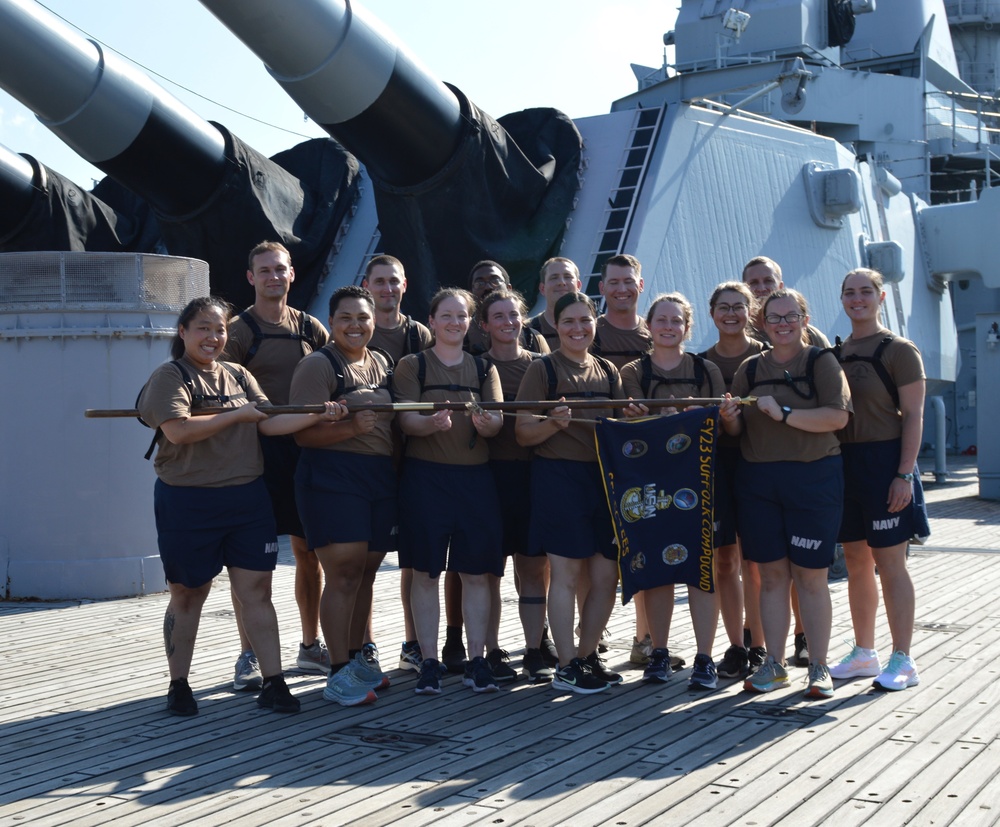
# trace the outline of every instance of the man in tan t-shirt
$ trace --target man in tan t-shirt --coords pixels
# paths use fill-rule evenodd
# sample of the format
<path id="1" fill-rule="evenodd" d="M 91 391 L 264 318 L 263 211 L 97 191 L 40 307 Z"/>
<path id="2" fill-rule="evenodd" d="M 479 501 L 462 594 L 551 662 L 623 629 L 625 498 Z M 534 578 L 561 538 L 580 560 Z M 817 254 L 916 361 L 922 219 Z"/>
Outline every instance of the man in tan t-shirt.
<path id="1" fill-rule="evenodd" d="M 288 294 L 295 275 L 288 250 L 281 243 L 266 241 L 254 246 L 248 257 L 247 281 L 254 287 L 255 300 L 253 305 L 231 319 L 224 359 L 244 365 L 256 379 L 272 404 L 287 405 L 294 368 L 302 358 L 327 343 L 330 334 L 319 320 L 288 305 Z M 299 669 L 324 674 L 329 670 L 329 658 L 325 647 L 319 639 L 319 606 L 322 587 L 322 571 L 316 555 L 307 547 L 294 499 L 294 473 L 299 451 L 292 437 L 266 437 L 260 437 L 264 460 L 264 476 L 272 502 L 278 534 L 288 534 L 296 564 L 295 595 L 299 611 L 302 634 L 297 665 Z M 257 685 L 258 675 L 254 674 L 256 661 L 243 629 L 240 607 L 234 596 L 233 603 L 243 651 L 237 662 L 233 686 L 239 690 Z"/>
<path id="2" fill-rule="evenodd" d="M 606 310 L 597 321 L 595 337 L 591 352 L 606 358 L 620 369 L 645 354 L 650 348 L 652 340 L 644 319 L 638 313 L 638 302 L 644 286 L 641 274 L 641 264 L 633 255 L 621 254 L 609 258 L 602 268 L 600 291 L 605 300 Z"/>
<path id="3" fill-rule="evenodd" d="M 426 349 L 432 343 L 432 335 L 426 326 L 402 313 L 400 307 L 407 288 L 407 282 L 402 262 L 393 256 L 384 254 L 373 257 L 367 264 L 362 285 L 371 292 L 375 305 L 375 330 L 370 345 L 385 350 L 396 364 L 406 355 Z"/>
<path id="4" fill-rule="evenodd" d="M 555 327 L 554 314 L 555 304 L 560 297 L 571 292 L 579 292 L 582 286 L 577 265 L 570 259 L 562 257 L 555 257 L 547 260 L 541 267 L 538 293 L 544 297 L 546 305 L 544 311 L 527 322 L 528 326 L 542 335 L 553 351 L 559 348 L 559 337 Z"/>

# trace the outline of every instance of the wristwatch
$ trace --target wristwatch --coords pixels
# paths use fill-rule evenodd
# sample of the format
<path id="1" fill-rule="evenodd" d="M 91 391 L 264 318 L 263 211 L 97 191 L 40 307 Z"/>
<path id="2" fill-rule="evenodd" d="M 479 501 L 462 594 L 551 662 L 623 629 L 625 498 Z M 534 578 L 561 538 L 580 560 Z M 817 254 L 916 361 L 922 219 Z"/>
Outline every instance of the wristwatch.
<path id="1" fill-rule="evenodd" d="M 908 482 L 912 483 L 914 478 L 914 474 L 912 472 L 908 473 L 900 473 L 896 472 L 895 477 Z"/>
<path id="2" fill-rule="evenodd" d="M 782 416 L 781 422 L 786 423 L 789 416 L 793 409 L 788 406 L 781 406 Z"/>

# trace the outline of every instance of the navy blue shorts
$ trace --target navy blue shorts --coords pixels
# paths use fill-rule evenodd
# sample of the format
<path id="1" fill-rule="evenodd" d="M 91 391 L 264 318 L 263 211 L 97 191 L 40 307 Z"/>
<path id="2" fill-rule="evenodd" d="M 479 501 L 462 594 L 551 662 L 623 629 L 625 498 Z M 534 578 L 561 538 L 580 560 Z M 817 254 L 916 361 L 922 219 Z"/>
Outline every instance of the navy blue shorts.
<path id="1" fill-rule="evenodd" d="M 842 444 L 841 449 L 844 465 L 845 488 L 844 493 L 844 510 L 838 539 L 842 542 L 866 541 L 871 548 L 887 548 L 907 542 L 914 536 L 913 503 L 901 512 L 889 513 L 887 509 L 888 492 L 899 465 L 901 441 L 897 440 Z"/>
<path id="2" fill-rule="evenodd" d="M 741 454 L 738 446 L 719 446 L 716 450 L 715 460 L 714 491 L 715 542 L 716 548 L 733 545 L 737 542 L 736 491 L 736 474 Z"/>
<path id="3" fill-rule="evenodd" d="M 396 474 L 390 457 L 308 448 L 302 451 L 295 480 L 296 494 L 309 548 L 316 549 L 334 543 L 352 543 L 367 542 L 369 552 L 386 552 L 395 550 L 398 532 L 396 486 Z"/>
<path id="4" fill-rule="evenodd" d="M 160 557 L 167 581 L 196 589 L 209 582 L 226 567 L 257 571 L 274 571 L 278 557 L 278 541 L 267 491 L 262 478 L 247 484 L 217 488 L 170 486 L 157 479 L 154 488 L 154 509 Z"/>
<path id="5" fill-rule="evenodd" d="M 534 506 L 531 516 L 528 551 L 530 555 L 546 554 L 575 559 L 587 559 L 598 553 L 610 560 L 618 560 L 618 548 L 615 542 L 615 531 L 606 496 L 599 463 L 549 459 L 537 457 L 532 461 L 531 494 Z"/>
<path id="6" fill-rule="evenodd" d="M 495 484 L 488 465 L 453 465 L 405 458 L 399 488 L 399 564 L 401 568 L 412 568 L 436 578 L 445 569 L 471 575 L 490 574 L 503 576 L 504 560 L 501 545 L 503 527 Z"/>
<path id="7" fill-rule="evenodd" d="M 263 478 L 270 496 L 278 535 L 305 536 L 296 505 L 294 480 L 297 464 L 301 450 L 291 435 L 281 435 L 277 436 L 259 435 L 264 465 Z"/>
<path id="8" fill-rule="evenodd" d="M 531 507 L 531 461 L 516 461 L 490 460 L 490 466 L 494 479 L 499 500 L 502 523 L 502 547 L 504 555 L 527 554 Z"/>
<path id="9" fill-rule="evenodd" d="M 741 459 L 737 471 L 738 529 L 744 558 L 757 563 L 768 563 L 787 558 L 801 568 L 822 569 L 832 564 L 843 508 L 843 467 L 840 455 L 811 462 L 786 462 L 752 463 Z"/>

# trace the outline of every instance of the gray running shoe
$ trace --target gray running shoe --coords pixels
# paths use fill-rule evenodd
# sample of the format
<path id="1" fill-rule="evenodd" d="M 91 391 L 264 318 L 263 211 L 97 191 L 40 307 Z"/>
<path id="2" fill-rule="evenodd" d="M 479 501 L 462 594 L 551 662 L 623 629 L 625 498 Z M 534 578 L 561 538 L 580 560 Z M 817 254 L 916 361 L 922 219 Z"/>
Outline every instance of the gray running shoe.
<path id="1" fill-rule="evenodd" d="M 241 654 L 236 662 L 233 683 L 233 688 L 238 691 L 251 690 L 261 690 L 263 683 L 263 677 L 257 659 L 252 651 L 246 651 Z"/>

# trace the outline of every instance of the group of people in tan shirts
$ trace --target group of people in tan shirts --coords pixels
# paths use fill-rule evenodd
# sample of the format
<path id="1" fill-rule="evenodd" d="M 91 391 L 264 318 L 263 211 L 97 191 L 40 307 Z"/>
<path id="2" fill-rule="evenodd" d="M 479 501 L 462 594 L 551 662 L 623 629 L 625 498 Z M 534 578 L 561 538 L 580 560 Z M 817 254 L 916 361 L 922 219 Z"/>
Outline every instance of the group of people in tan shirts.
<path id="1" fill-rule="evenodd" d="M 407 284 L 402 262 L 385 254 L 370 260 L 361 286 L 341 288 L 330 299 L 328 326 L 286 304 L 294 269 L 284 246 L 266 241 L 250 252 L 247 276 L 255 291 L 255 304 L 235 316 L 216 298 L 197 299 L 182 313 L 170 360 L 155 371 L 138 402 L 143 419 L 158 430 L 156 521 L 170 598 L 163 629 L 171 679 L 166 708 L 175 715 L 196 715 L 197 702 L 187 681 L 200 612 L 214 576 L 228 568 L 241 646 L 233 687 L 259 690 L 258 705 L 287 713 L 300 708 L 283 679 L 270 585 L 279 534 L 290 534 L 301 629 L 297 668 L 327 675 L 324 698 L 348 706 L 374 702 L 388 683 L 373 636 L 371 612 L 373 581 L 387 551 L 398 551 L 404 626 L 399 668 L 417 671 L 416 694 L 437 695 L 449 670 L 475 692 L 494 692 L 518 677 L 500 640 L 500 580 L 512 556 L 524 639 L 523 672 L 530 680 L 574 693 L 602 692 L 624 680 L 600 655 L 618 584 L 617 550 L 594 445 L 595 419 L 667 414 L 683 406 L 650 409 L 632 399 L 717 397 L 724 436 L 717 458 L 715 591 L 687 586 L 697 649 L 688 685 L 713 690 L 719 677 L 743 679 L 747 691 L 768 692 L 788 684 L 785 656 L 792 596 L 796 605 L 795 663 L 809 667 L 807 696 L 829 699 L 835 678 L 873 677 L 880 688 L 901 689 L 919 682 L 910 653 L 914 600 L 904 555 L 913 530 L 912 485 L 922 420 L 923 372 L 915 346 L 881 326 L 882 276 L 868 269 L 849 272 L 840 291 L 853 334 L 835 350 L 811 327 L 805 298 L 782 285 L 780 266 L 763 256 L 749 261 L 741 280 L 721 283 L 708 302 L 719 341 L 703 354 L 687 353 L 695 310 L 679 292 L 657 296 L 640 317 L 641 265 L 632 255 L 615 255 L 603 263 L 599 287 L 604 313 L 583 293 L 577 265 L 561 256 L 543 263 L 538 290 L 546 306 L 533 320 L 499 262 L 478 261 L 469 272 L 469 290 L 445 287 L 433 297 L 426 325 L 401 313 Z M 667 649 L 675 583 L 636 594 L 636 630 L 630 657 L 648 682 L 665 682 L 684 663 Z M 846 551 L 856 645 L 838 665 L 826 666 L 832 616 L 826 576 L 838 540 Z M 884 667 L 875 649 L 876 562 L 893 639 L 893 655 Z M 442 402 L 552 401 L 544 411 L 451 410 Z M 266 415 L 265 406 L 319 404 L 325 413 Z M 712 656 L 720 609 L 729 645 L 718 666 Z M 607 400 L 607 407 L 584 410 L 560 402 L 583 397 Z M 393 410 L 391 403 L 438 403 L 435 410 Z M 443 579 L 446 635 L 438 659 Z M 220 413 L 191 415 L 197 407 L 232 408 Z"/>

